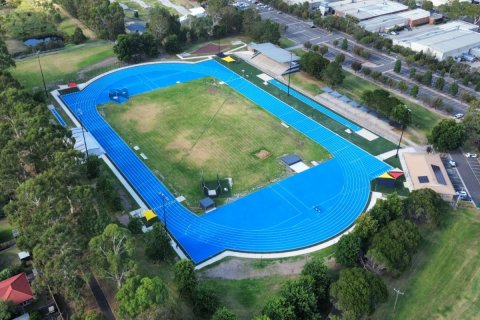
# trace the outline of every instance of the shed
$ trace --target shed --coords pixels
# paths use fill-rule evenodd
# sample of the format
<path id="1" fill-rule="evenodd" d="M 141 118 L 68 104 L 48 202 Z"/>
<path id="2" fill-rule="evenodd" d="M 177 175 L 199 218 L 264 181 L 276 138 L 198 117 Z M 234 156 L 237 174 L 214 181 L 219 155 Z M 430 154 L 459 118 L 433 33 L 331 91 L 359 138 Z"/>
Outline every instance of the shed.
<path id="1" fill-rule="evenodd" d="M 205 211 L 207 211 L 211 210 L 215 208 L 215 202 L 209 197 L 207 197 L 200 200 L 200 204 L 201 208 Z"/>
<path id="2" fill-rule="evenodd" d="M 282 162 L 288 166 L 291 166 L 297 163 L 302 161 L 302 158 L 297 155 L 293 154 L 291 154 L 289 155 L 283 156 L 281 159 Z"/>

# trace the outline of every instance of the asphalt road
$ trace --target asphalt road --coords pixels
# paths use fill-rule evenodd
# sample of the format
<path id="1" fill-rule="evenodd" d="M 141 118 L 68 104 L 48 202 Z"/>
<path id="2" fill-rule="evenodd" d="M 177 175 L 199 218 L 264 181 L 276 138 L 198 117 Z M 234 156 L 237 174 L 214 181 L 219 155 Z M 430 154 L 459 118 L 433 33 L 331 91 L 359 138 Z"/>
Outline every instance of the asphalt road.
<path id="1" fill-rule="evenodd" d="M 451 157 L 457 164 L 457 169 L 462 179 L 467 191 L 476 205 L 478 206 L 480 203 L 480 163 L 478 158 L 466 158 L 462 150 L 458 150 L 454 152 L 450 152 Z"/>
<path id="2" fill-rule="evenodd" d="M 95 277 L 93 276 L 92 276 L 89 281 L 89 285 L 92 292 L 100 309 L 101 309 L 102 313 L 107 320 L 116 320 L 116 319 L 104 294 Z"/>

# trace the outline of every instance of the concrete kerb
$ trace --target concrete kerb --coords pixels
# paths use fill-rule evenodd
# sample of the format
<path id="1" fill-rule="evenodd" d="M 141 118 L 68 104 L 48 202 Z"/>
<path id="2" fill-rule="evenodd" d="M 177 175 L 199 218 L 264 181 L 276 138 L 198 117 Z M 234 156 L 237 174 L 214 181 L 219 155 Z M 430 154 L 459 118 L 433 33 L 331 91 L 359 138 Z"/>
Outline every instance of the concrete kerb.
<path id="1" fill-rule="evenodd" d="M 337 243 L 343 235 L 350 233 L 355 229 L 355 225 L 352 226 L 340 234 L 329 240 L 316 245 L 310 247 L 297 250 L 288 251 L 275 253 L 257 253 L 239 252 L 227 250 L 199 264 L 195 268 L 195 270 L 199 270 L 228 257 L 246 258 L 255 259 L 275 259 L 286 258 L 303 255 L 315 252 L 324 249 L 333 245 Z M 366 211 L 370 210 L 375 204 L 377 200 L 382 198 L 382 194 L 377 192 L 372 192 L 370 199 L 369 205 L 367 207 Z"/>

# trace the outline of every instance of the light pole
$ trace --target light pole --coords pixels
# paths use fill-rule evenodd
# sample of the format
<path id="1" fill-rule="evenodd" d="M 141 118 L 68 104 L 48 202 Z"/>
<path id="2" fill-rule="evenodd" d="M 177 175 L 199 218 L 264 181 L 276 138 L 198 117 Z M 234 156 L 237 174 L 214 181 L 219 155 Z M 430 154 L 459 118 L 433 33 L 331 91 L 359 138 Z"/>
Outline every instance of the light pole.
<path id="1" fill-rule="evenodd" d="M 161 197 L 163 210 L 164 223 L 165 231 L 168 232 L 167 224 L 166 207 L 166 202 L 168 199 L 164 193 L 163 192 L 159 192 L 159 196 Z"/>
<path id="2" fill-rule="evenodd" d="M 400 150 L 401 143 L 406 125 L 405 123 L 402 123 L 402 130 L 401 134 L 397 148 L 395 157 L 398 158 L 399 148 Z M 411 114 L 411 109 L 407 109 L 407 111 L 409 115 L 408 117 L 410 118 Z"/>
<path id="3" fill-rule="evenodd" d="M 40 71 L 41 73 L 44 89 L 45 97 L 48 98 L 48 94 L 46 86 L 46 84 L 44 76 L 43 71 L 40 60 L 39 56 L 40 52 L 41 51 L 37 51 L 37 53 L 36 53 L 39 66 Z"/>
<path id="4" fill-rule="evenodd" d="M 88 149 L 85 136 L 83 122 L 81 118 L 81 117 L 83 114 L 82 110 L 80 109 L 78 109 L 77 112 L 81 127 L 83 139 L 84 141 L 85 150 L 87 159 L 89 158 Z"/>
<path id="5" fill-rule="evenodd" d="M 294 53 L 290 52 L 290 61 L 288 77 L 288 83 L 287 92 L 287 96 L 290 96 L 290 86 L 291 70 L 292 66 L 293 54 Z"/>
<path id="6" fill-rule="evenodd" d="M 404 295 L 404 292 L 402 292 L 398 289 L 394 288 L 394 290 L 396 293 L 396 297 L 394 305 L 393 313 L 395 313 L 397 301 L 398 301 L 398 296 L 400 295 Z"/>

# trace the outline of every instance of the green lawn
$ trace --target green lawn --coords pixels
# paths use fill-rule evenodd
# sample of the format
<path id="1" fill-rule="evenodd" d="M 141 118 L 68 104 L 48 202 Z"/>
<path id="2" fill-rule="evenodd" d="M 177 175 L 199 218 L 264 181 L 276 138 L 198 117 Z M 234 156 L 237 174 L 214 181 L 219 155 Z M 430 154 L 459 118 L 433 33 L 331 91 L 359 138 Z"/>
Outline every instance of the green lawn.
<path id="1" fill-rule="evenodd" d="M 229 177 L 233 178 L 233 194 L 247 193 L 286 176 L 285 168 L 279 163 L 279 156 L 291 153 L 299 154 L 306 162 L 327 160 L 330 156 L 324 148 L 294 130 L 281 125 L 281 121 L 268 113 L 227 86 L 218 84 L 212 85 L 213 78 L 204 78 L 195 81 L 173 86 L 134 97 L 122 105 L 112 103 L 100 108 L 106 119 L 113 127 L 131 146 L 138 145 L 143 153 L 149 158 L 145 163 L 178 195 L 184 195 L 192 209 L 196 209 L 203 194 L 200 185 L 203 176 L 206 180 L 215 180 L 218 173 L 221 178 Z M 262 149 L 270 154 L 259 155 Z"/>
<path id="2" fill-rule="evenodd" d="M 287 93 L 271 85 L 265 86 L 262 81 L 257 75 L 263 73 L 244 61 L 241 60 L 236 63 L 226 63 L 219 61 L 240 75 L 243 75 L 242 70 L 245 70 L 245 76 L 247 76 L 250 81 L 284 102 L 331 130 L 374 155 L 377 155 L 391 150 L 395 148 L 395 144 L 381 137 L 373 141 L 369 141 L 358 135 L 354 134 L 349 134 L 344 131 L 348 128 L 324 114 L 292 96 L 287 96 Z M 293 80 L 297 75 L 292 75 Z"/>
<path id="3" fill-rule="evenodd" d="M 288 48 L 293 46 L 294 44 L 295 46 L 295 42 L 287 38 L 283 37 L 282 36 L 279 40 L 279 44 L 281 48 Z"/>
<path id="4" fill-rule="evenodd" d="M 1 251 L 0 252 L 0 270 L 1 270 L 8 267 L 18 265 L 20 264 L 20 261 L 18 257 L 18 253 L 21 251 L 15 246 L 12 247 Z"/>
<path id="5" fill-rule="evenodd" d="M 8 241 L 12 239 L 13 239 L 12 231 L 12 227 L 11 226 L 8 222 L 6 218 L 2 218 L 1 220 L 0 218 L 0 243 Z"/>
<path id="6" fill-rule="evenodd" d="M 60 51 L 40 56 L 41 63 L 46 83 L 49 84 L 56 84 L 65 83 L 69 81 L 76 81 L 79 77 L 79 71 L 86 67 L 114 56 L 111 43 L 104 41 L 94 41 L 83 44 L 74 46 L 69 46 L 65 49 Z M 25 88 L 29 89 L 42 86 L 42 81 L 38 63 L 36 56 L 17 62 L 16 68 L 11 70 L 13 74 L 16 78 Z"/>
<path id="7" fill-rule="evenodd" d="M 459 209 L 445 219 L 444 228 L 434 232 L 424 232 L 425 240 L 420 253 L 415 256 L 412 266 L 398 279 L 389 279 L 388 284 L 390 295 L 388 302 L 380 307 L 374 315 L 373 319 L 477 319 L 480 312 L 480 279 L 479 275 L 480 265 L 480 217 L 477 209 Z M 393 288 L 400 288 L 406 294 L 399 298 L 396 315 L 392 314 L 395 297 Z"/>

